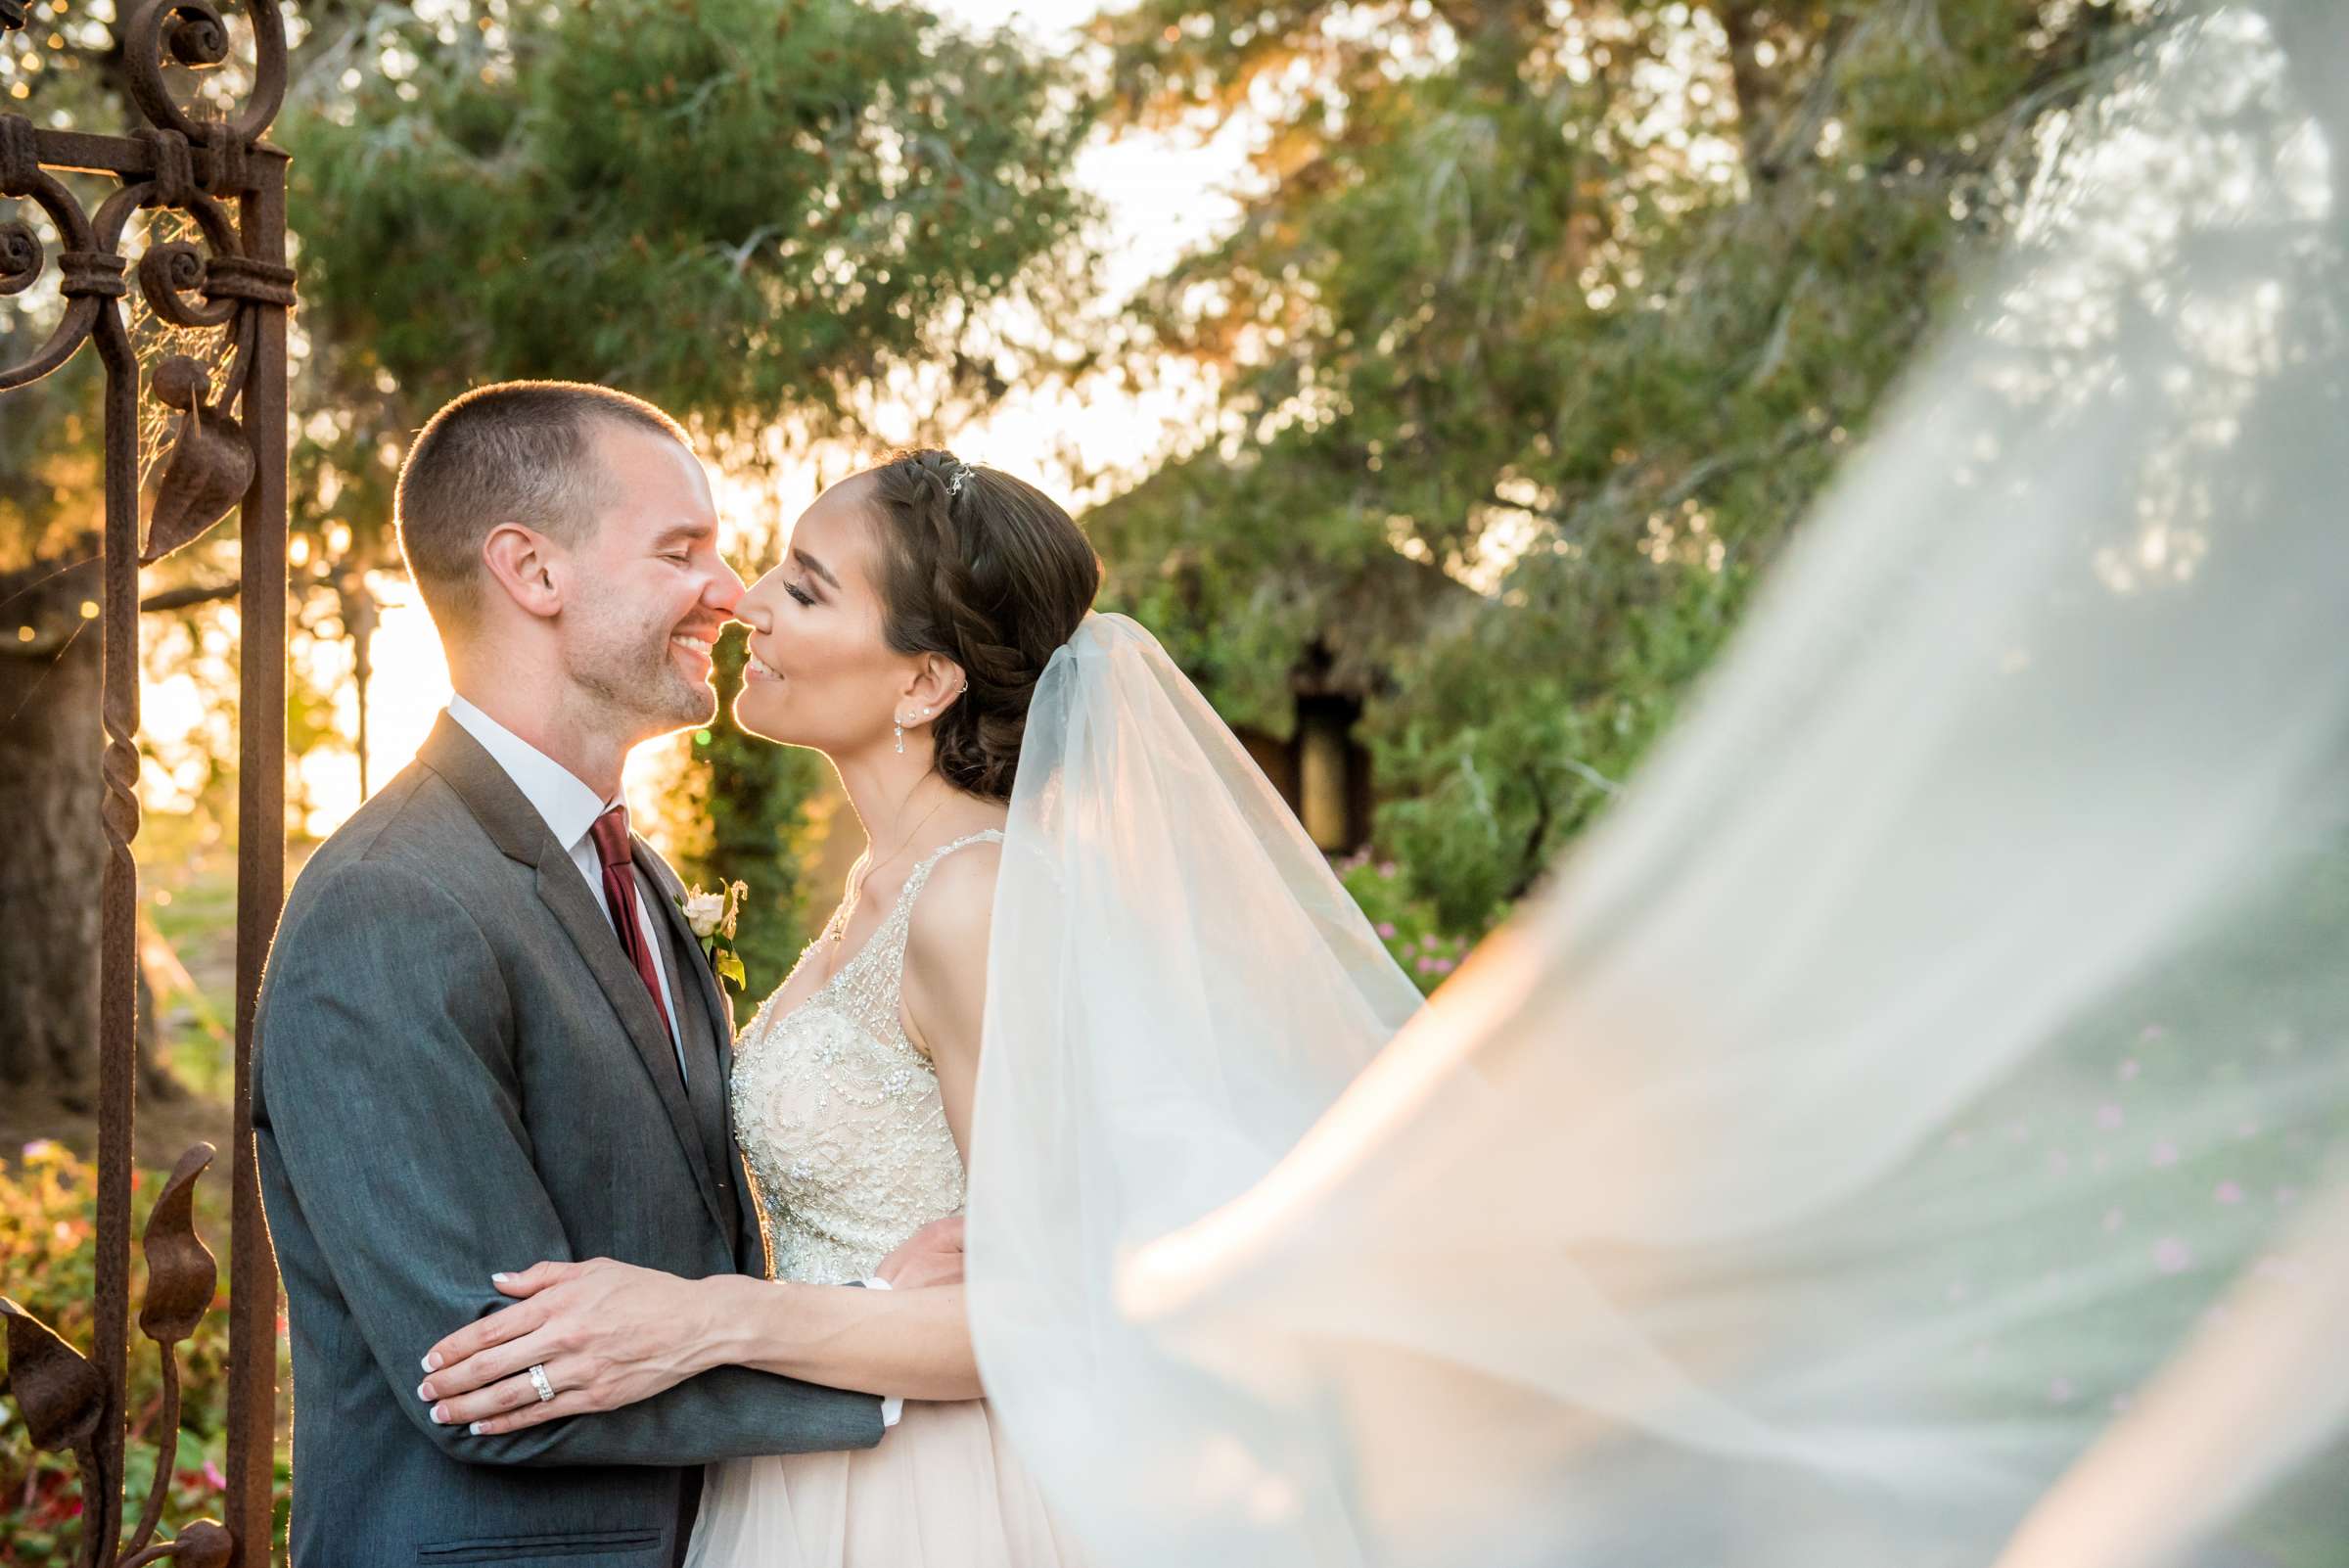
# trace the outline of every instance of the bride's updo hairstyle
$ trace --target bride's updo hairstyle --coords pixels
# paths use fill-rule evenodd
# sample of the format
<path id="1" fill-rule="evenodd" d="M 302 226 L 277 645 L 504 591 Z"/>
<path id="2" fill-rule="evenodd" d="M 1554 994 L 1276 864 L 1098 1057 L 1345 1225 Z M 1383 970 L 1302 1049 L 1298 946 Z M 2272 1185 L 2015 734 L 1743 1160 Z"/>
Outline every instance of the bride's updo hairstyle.
<path id="1" fill-rule="evenodd" d="M 1033 691 L 1049 659 L 1077 630 L 1101 585 L 1101 563 L 1067 511 L 1035 486 L 991 468 L 966 467 L 946 451 L 927 449 L 904 453 L 873 471 L 885 638 L 900 654 L 938 653 L 961 666 L 969 685 L 932 726 L 937 767 L 948 783 L 967 793 L 997 802 L 1010 799 Z"/>

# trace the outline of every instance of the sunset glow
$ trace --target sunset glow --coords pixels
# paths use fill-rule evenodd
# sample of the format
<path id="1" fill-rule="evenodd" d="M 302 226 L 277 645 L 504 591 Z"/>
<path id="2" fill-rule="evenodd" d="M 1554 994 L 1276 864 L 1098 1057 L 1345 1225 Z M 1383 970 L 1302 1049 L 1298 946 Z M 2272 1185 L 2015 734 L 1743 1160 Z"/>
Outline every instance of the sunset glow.
<path id="1" fill-rule="evenodd" d="M 952 438 L 963 458 L 1034 477 L 1081 510 L 1140 473 L 1154 456 L 1201 429 L 1212 413 L 1214 388 L 1203 377 L 1176 365 L 1153 387 L 1135 390 L 1105 376 L 1013 392 Z M 1097 141 L 1080 160 L 1080 176 L 1103 206 L 1106 299 L 1114 303 L 1237 217 L 1232 188 L 1246 176 L 1247 137 L 1230 130 L 1204 144 L 1182 135 L 1133 131 Z M 367 701 L 367 786 L 378 789 L 413 758 L 450 695 L 446 666 L 429 617 L 401 573 L 372 573 L 367 586 L 380 607 Z M 334 728 L 348 744 L 306 749 L 298 757 L 290 787 L 303 807 L 299 830 L 314 839 L 330 834 L 362 803 L 358 701 L 348 641 L 323 638 L 308 643 L 302 681 L 332 697 Z M 826 447 L 802 453 L 771 475 L 715 474 L 727 556 L 748 574 L 762 570 L 781 530 L 820 490 L 878 454 Z M 1053 48 L 1098 8 L 1079 0 L 1017 4 L 994 0 L 940 0 L 934 11 L 968 27 L 1017 26 Z M 148 684 L 144 730 L 159 757 L 181 754 L 208 712 L 198 677 L 184 669 Z M 913 439 L 920 412 L 909 389 L 886 388 L 874 423 L 885 440 Z M 678 743 L 641 747 L 629 762 L 629 791 L 639 801 L 674 768 Z M 233 639 L 234 612 L 221 612 L 203 634 L 225 654 Z M 150 766 L 150 803 L 168 809 L 169 782 Z"/>

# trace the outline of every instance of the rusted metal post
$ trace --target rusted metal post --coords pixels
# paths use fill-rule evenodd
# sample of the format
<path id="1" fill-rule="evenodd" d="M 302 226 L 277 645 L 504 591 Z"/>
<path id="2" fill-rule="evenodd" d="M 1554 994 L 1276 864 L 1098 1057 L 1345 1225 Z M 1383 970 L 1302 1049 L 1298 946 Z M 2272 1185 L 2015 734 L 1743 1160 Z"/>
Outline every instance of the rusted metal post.
<path id="1" fill-rule="evenodd" d="M 126 82 L 147 123 L 123 138 L 36 127 L 23 115 L 0 115 L 0 199 L 36 202 L 63 239 L 56 262 L 66 311 L 47 343 L 22 365 L 0 367 L 0 393 L 43 379 L 94 339 L 106 374 L 102 717 L 106 741 L 98 810 L 109 850 L 101 884 L 99 1157 L 94 1347 L 85 1358 L 4 1297 L 9 1385 L 36 1446 L 76 1455 L 83 1485 L 82 1565 L 130 1568 L 171 1557 L 190 1568 L 258 1567 L 268 1560 L 274 1453 L 277 1278 L 261 1210 L 252 1134 L 252 1029 L 262 962 L 284 897 L 284 703 L 287 591 L 287 327 L 295 277 L 286 264 L 285 156 L 260 140 L 285 97 L 286 43 L 278 0 L 245 0 L 256 43 L 250 98 L 232 121 L 197 120 L 170 96 L 163 63 L 201 69 L 226 61 L 230 36 L 216 0 L 138 0 L 116 29 Z M 217 1267 L 193 1229 L 192 1187 L 215 1152 L 201 1143 L 184 1156 L 151 1211 L 143 1240 L 149 1282 L 137 1324 L 161 1359 L 165 1395 L 155 1482 L 125 1539 L 124 1495 L 130 1311 L 131 1177 L 134 1160 L 137 883 L 140 570 L 199 537 L 234 506 L 242 509 L 241 748 L 227 1522 L 196 1521 L 155 1544 L 178 1437 L 177 1344 L 194 1331 L 216 1292 Z M 155 314 L 180 329 L 220 331 L 233 353 L 221 387 L 197 359 L 173 356 L 147 375 L 145 392 L 179 415 L 142 541 L 138 438 L 142 371 L 120 305 L 134 284 Z M 50 258 L 29 223 L 0 220 L 0 296 L 21 294 L 45 274 Z M 179 210 L 194 219 L 203 242 L 150 242 L 132 271 L 121 240 L 139 209 Z M 91 215 L 53 170 L 112 175 L 118 186 Z M 0 31 L 23 26 L 25 8 L 0 0 Z"/>
<path id="2" fill-rule="evenodd" d="M 246 427 L 257 460 L 243 516 L 275 521 L 244 536 L 241 569 L 239 840 L 234 1154 L 232 1169 L 231 1322 L 227 1522 L 236 1541 L 238 1568 L 257 1568 L 268 1560 L 273 1474 L 278 1279 L 263 1219 L 253 1132 L 253 1038 L 262 966 L 284 899 L 284 753 L 287 599 L 287 421 L 286 312 L 274 311 L 260 325 L 253 378 L 246 392 Z M 243 208 L 247 254 L 281 267 L 285 259 L 285 158 L 273 153 L 254 159 L 254 185 Z"/>
<path id="3" fill-rule="evenodd" d="M 96 1232 L 96 1360 L 111 1395 L 108 1415 L 100 1433 L 101 1475 L 95 1494 L 85 1485 L 84 1515 L 95 1545 L 90 1562 L 112 1561 L 119 1533 L 124 1444 L 131 1227 L 130 1181 L 134 1136 L 137 875 L 130 846 L 139 828 L 137 729 L 139 724 L 137 358 L 119 310 L 110 299 L 95 327 L 106 377 L 104 572 L 102 609 L 103 821 L 109 847 L 101 886 L 99 1188 Z"/>

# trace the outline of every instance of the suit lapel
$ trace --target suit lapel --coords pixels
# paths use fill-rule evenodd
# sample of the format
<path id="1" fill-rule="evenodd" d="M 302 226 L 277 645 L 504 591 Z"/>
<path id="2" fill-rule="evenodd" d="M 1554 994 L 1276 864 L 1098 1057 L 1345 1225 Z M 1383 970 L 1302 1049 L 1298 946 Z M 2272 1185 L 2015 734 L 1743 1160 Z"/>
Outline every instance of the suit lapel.
<path id="1" fill-rule="evenodd" d="M 678 1074 L 675 1050 L 652 998 L 621 945 L 617 932 L 596 901 L 567 852 L 553 840 L 541 817 L 496 761 L 444 714 L 418 756 L 456 791 L 504 854 L 535 867 L 537 896 L 569 937 L 619 1018 L 650 1079 L 714 1222 L 731 1236 L 735 1228 L 719 1199 L 696 1117 Z M 680 977 L 676 988 L 682 997 L 689 985 Z"/>
<path id="2" fill-rule="evenodd" d="M 685 949 L 691 980 L 678 976 L 680 993 L 690 985 L 697 986 L 703 1008 L 711 1020 L 720 1070 L 730 1070 L 732 1020 L 731 1005 L 685 919 L 681 907 L 684 895 L 683 883 L 652 848 L 639 837 L 633 839 L 636 863 L 657 890 L 664 924 L 671 939 Z"/>
<path id="3" fill-rule="evenodd" d="M 715 1061 L 712 1082 L 718 1089 L 714 1158 L 737 1195 L 737 1257 L 742 1272 L 764 1278 L 769 1272 L 758 1187 L 743 1156 L 733 1118 L 730 1088 L 734 1059 L 735 1018 L 733 999 L 716 978 L 682 916 L 683 884 L 658 853 L 638 841 L 638 863 L 659 889 L 668 915 L 668 929 L 687 953 L 686 967 L 700 977 L 704 1010 L 710 1019 Z"/>
<path id="4" fill-rule="evenodd" d="M 712 1171 L 719 1174 L 718 1190 L 730 1228 L 739 1229 L 736 1183 L 723 1174 L 728 1170 L 727 1083 L 719 1064 L 710 988 L 696 984 L 692 977 L 707 970 L 700 951 L 680 914 L 669 904 L 673 917 L 660 921 L 667 965 L 678 1004 L 680 1033 L 688 1065 L 688 1095 L 700 1131 L 705 1160 Z M 639 845 L 640 866 L 651 886 L 649 896 L 668 900 L 652 868 L 652 850 Z"/>

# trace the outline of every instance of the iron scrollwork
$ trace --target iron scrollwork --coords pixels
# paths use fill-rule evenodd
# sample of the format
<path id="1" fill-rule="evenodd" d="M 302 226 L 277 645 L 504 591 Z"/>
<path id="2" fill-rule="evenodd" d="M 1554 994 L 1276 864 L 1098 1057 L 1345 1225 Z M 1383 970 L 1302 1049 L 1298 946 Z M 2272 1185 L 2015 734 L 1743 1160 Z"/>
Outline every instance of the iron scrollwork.
<path id="1" fill-rule="evenodd" d="M 261 957 L 283 898 L 283 679 L 286 517 L 286 318 L 295 301 L 295 272 L 285 263 L 284 155 L 261 140 L 285 99 L 288 53 L 279 0 L 243 0 L 255 44 L 250 91 L 233 115 L 199 116 L 174 99 L 165 69 L 208 69 L 232 58 L 231 28 L 215 0 L 138 0 L 116 30 L 127 85 L 146 125 L 124 138 L 40 128 L 23 115 L 0 115 L 0 199 L 35 205 L 59 237 L 54 258 L 23 216 L 0 220 L 0 298 L 26 294 L 54 269 L 64 310 L 49 338 L 21 364 L 0 367 L 0 394 L 48 377 L 93 342 L 106 372 L 102 803 L 108 855 L 102 887 L 97 1318 L 95 1353 L 86 1357 L 4 1296 L 8 1385 L 36 1446 L 75 1456 L 84 1494 L 84 1568 L 133 1568 L 170 1558 L 187 1568 L 256 1568 L 268 1559 L 274 1448 L 276 1278 L 260 1218 L 251 1134 L 251 1027 Z M 195 1521 L 157 1541 L 178 1439 L 181 1390 L 176 1347 L 197 1329 L 216 1294 L 218 1267 L 195 1230 L 192 1193 L 216 1150 L 201 1143 L 184 1155 L 151 1209 L 143 1239 L 149 1280 L 137 1323 L 160 1357 L 164 1400 L 154 1478 L 134 1527 L 124 1533 L 137 880 L 130 846 L 138 831 L 139 569 L 190 544 L 236 508 L 243 507 L 239 917 L 227 1522 Z M 172 412 L 174 430 L 141 540 L 138 446 L 142 370 L 123 308 L 134 285 L 153 315 L 176 329 L 220 332 L 227 365 L 219 375 L 193 356 L 165 357 L 144 379 L 146 395 Z M 133 268 L 122 240 L 139 211 L 185 213 L 198 239 L 151 242 Z M 75 170 L 119 181 L 91 213 L 58 173 Z M 0 33 L 25 25 L 24 0 L 0 0 Z"/>

